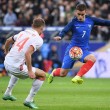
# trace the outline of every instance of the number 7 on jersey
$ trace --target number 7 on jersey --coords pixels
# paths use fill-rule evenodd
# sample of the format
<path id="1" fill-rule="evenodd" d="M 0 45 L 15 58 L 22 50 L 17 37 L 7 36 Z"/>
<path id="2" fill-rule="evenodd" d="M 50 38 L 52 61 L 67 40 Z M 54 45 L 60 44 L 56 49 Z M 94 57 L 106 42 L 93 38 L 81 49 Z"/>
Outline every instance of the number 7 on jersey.
<path id="1" fill-rule="evenodd" d="M 86 33 L 86 31 L 83 31 L 82 39 L 85 35 Z"/>

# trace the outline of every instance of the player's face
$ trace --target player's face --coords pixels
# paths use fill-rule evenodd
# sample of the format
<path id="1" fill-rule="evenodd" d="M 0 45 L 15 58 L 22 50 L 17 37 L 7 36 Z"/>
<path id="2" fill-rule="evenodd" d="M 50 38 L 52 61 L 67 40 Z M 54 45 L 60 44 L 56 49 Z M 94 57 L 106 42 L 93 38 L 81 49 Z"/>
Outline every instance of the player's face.
<path id="1" fill-rule="evenodd" d="M 76 16 L 79 21 L 85 21 L 86 10 L 82 11 L 76 10 Z"/>
<path id="2" fill-rule="evenodd" d="M 44 28 L 44 26 L 40 26 L 42 27 L 39 27 L 37 31 L 38 31 L 38 32 L 40 36 L 43 32 Z"/>

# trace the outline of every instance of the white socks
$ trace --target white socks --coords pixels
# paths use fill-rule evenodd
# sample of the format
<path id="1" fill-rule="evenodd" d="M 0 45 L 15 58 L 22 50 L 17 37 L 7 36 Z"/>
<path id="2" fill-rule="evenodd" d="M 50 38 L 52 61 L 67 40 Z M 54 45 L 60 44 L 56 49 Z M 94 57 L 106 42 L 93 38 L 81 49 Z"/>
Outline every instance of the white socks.
<path id="1" fill-rule="evenodd" d="M 12 74 L 7 88 L 4 94 L 5 95 L 11 95 L 12 91 L 12 90 L 14 86 L 18 80 L 20 78 L 18 78 L 13 75 Z"/>
<path id="2" fill-rule="evenodd" d="M 26 99 L 25 101 L 28 102 L 33 102 L 34 97 L 42 85 L 44 81 L 42 81 L 38 79 L 37 79 L 35 80 L 34 81 L 32 87 L 29 94 Z"/>
<path id="3" fill-rule="evenodd" d="M 44 81 L 42 81 L 38 79 L 34 80 L 34 81 L 32 85 L 32 87 L 30 91 L 30 92 L 25 101 L 30 102 L 32 102 L 34 98 L 34 97 L 42 85 Z M 17 82 L 19 78 L 18 78 L 14 76 L 12 74 L 7 88 L 4 94 L 5 95 L 11 95 L 12 91 L 12 90 L 14 86 Z"/>

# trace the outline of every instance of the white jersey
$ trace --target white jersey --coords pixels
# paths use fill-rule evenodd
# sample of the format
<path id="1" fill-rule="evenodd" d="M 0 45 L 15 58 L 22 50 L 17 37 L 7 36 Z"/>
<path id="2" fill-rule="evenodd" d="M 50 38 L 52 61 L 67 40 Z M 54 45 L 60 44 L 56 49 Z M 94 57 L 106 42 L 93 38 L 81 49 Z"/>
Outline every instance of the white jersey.
<path id="1" fill-rule="evenodd" d="M 33 46 L 34 47 L 34 51 L 35 51 L 42 46 L 43 42 L 43 40 L 39 35 L 34 29 L 28 29 L 24 31 L 22 31 L 14 36 L 13 35 L 13 40 L 15 40 L 15 42 L 9 53 L 7 54 L 5 58 L 5 62 L 9 65 L 13 66 L 14 67 L 19 67 L 19 66 L 24 64 L 25 62 L 25 54 L 27 50 L 29 47 L 29 46 Z"/>

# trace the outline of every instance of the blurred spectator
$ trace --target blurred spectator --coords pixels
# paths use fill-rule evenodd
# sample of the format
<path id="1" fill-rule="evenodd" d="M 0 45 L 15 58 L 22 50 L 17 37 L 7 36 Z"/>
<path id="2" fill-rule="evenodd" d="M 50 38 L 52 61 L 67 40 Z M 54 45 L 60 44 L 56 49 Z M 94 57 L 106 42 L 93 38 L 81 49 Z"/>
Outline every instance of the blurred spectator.
<path id="1" fill-rule="evenodd" d="M 97 27 L 99 26 L 95 26 L 92 31 L 91 34 L 91 35 L 90 39 L 93 40 L 101 40 L 100 35 L 99 29 L 101 29 Z M 101 14 L 99 10 L 97 10 L 93 13 L 95 14 L 92 14 L 92 16 L 97 17 L 99 18 Z"/>
<path id="2" fill-rule="evenodd" d="M 21 13 L 22 14 L 25 21 L 27 23 L 26 26 L 29 26 L 31 22 L 30 23 L 32 17 L 37 16 L 39 16 L 39 14 L 45 19 L 47 27 L 48 26 L 63 26 L 68 23 L 68 21 L 72 19 L 74 17 L 73 15 L 75 8 L 75 6 L 79 3 L 85 3 L 89 9 L 93 10 L 95 13 L 95 11 L 100 9 L 101 13 L 100 17 L 105 18 L 107 18 L 107 16 L 110 12 L 109 13 L 110 5 L 110 1 L 108 0 L 21 0 L 23 1 L 15 0 L 1 0 L 0 5 L 1 7 L 0 12 L 1 20 L 6 15 L 7 11 L 8 8 L 12 10 L 17 14 L 18 20 L 19 22 L 19 17 L 21 17 Z M 89 10 L 88 12 L 90 15 L 94 15 L 94 13 L 93 12 Z M 32 14 L 28 15 L 28 12 L 29 14 L 31 9 Z M 22 24 L 18 25 L 16 26 L 22 26 L 20 25 Z M 24 26 L 24 23 L 21 25 Z"/>
<path id="3" fill-rule="evenodd" d="M 33 66 L 43 70 L 43 64 L 42 66 L 43 62 L 43 58 L 41 53 L 40 50 L 37 50 L 32 56 L 32 64 Z"/>
<path id="4" fill-rule="evenodd" d="M 0 44 L 0 63 L 1 65 L 4 61 L 5 56 L 4 53 L 4 45 Z"/>
<path id="5" fill-rule="evenodd" d="M 41 52 L 44 59 L 47 59 L 48 54 L 49 50 L 49 44 L 48 43 L 44 43 L 42 47 L 41 48 Z"/>
<path id="6" fill-rule="evenodd" d="M 53 22 L 53 17 L 50 13 L 50 10 L 47 8 L 45 8 L 43 12 L 43 17 L 47 26 L 52 26 Z"/>
<path id="7" fill-rule="evenodd" d="M 15 24 L 17 26 L 23 26 L 21 25 L 25 26 L 26 25 L 23 14 L 20 13 L 18 16 L 18 18 Z"/>
<path id="8" fill-rule="evenodd" d="M 53 63 L 52 68 L 56 68 L 61 67 L 61 62 L 59 61 L 58 52 L 57 54 L 57 49 L 56 45 L 52 45 L 51 48 L 51 50 L 49 51 L 47 59 L 52 61 Z"/>
<path id="9" fill-rule="evenodd" d="M 102 5 L 100 9 L 102 19 L 103 17 L 105 20 L 110 12 L 109 9 L 109 5 L 105 3 L 105 4 Z"/>
<path id="10" fill-rule="evenodd" d="M 4 25 L 9 25 L 24 26 L 30 26 L 33 18 L 35 17 L 39 17 L 39 16 L 44 18 L 46 23 L 46 26 L 64 26 L 74 17 L 75 9 L 76 5 L 79 3 L 84 3 L 87 5 L 88 9 L 88 15 L 97 17 L 107 19 L 109 14 L 110 14 L 110 0 L 21 0 L 23 1 L 15 0 L 1 0 L 0 5 L 0 26 L 1 24 L 2 26 L 4 21 Z M 110 36 L 107 34 L 110 33 L 110 29 L 108 27 L 104 28 L 94 27 L 94 28 L 91 35 L 91 40 L 106 40 L 109 39 Z M 68 34 L 65 37 L 66 40 L 70 40 L 71 39 Z M 50 37 L 44 37 L 44 38 L 46 42 L 50 40 L 50 39 L 47 40 L 45 39 Z M 105 36 L 109 37 L 106 39 Z M 8 13 L 13 13 L 11 14 Z M 17 14 L 17 18 L 16 16 Z"/>
<path id="11" fill-rule="evenodd" d="M 33 10 L 31 9 L 29 9 L 28 12 L 26 12 L 24 16 L 25 26 L 32 26 L 29 24 L 32 24 L 33 15 L 32 17 L 33 13 Z"/>
<path id="12" fill-rule="evenodd" d="M 3 20 L 5 25 L 10 26 L 16 25 L 15 24 L 16 20 L 17 22 L 17 18 L 16 14 L 11 10 L 13 9 L 8 8 L 8 13 L 4 16 L 4 20 Z"/>

